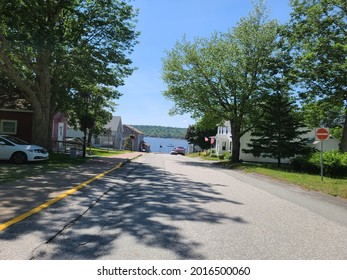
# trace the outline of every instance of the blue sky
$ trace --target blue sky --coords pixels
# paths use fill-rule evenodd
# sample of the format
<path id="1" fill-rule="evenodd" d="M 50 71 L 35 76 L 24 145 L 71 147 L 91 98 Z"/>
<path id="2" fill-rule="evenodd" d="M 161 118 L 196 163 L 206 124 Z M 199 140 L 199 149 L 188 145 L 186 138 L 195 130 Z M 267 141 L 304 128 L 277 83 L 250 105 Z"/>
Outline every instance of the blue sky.
<path id="1" fill-rule="evenodd" d="M 165 55 L 165 50 L 171 50 L 177 40 L 181 40 L 184 34 L 191 41 L 196 37 L 209 37 L 214 31 L 225 32 L 236 26 L 241 17 L 245 16 L 253 9 L 252 0 L 133 0 L 132 5 L 139 9 L 138 23 L 136 29 L 141 32 L 139 42 L 131 56 L 134 66 L 138 68 L 131 76 L 125 80 L 125 86 L 118 88 L 123 95 L 116 102 L 118 106 L 113 114 L 122 116 L 122 123 L 136 125 L 156 125 L 178 127 L 186 127 L 196 122 L 188 115 L 169 116 L 168 112 L 174 103 L 166 99 L 161 94 L 167 88 L 161 79 L 162 59 Z M 290 13 L 289 0 L 268 0 L 267 3 L 271 13 L 270 17 L 278 20 L 283 23 L 289 19 Z"/>

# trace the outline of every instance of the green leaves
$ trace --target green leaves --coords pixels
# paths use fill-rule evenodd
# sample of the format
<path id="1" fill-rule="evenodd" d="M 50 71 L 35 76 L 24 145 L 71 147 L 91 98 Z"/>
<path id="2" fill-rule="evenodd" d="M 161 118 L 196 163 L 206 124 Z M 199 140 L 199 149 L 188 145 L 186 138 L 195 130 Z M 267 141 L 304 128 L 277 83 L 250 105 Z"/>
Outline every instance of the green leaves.
<path id="1" fill-rule="evenodd" d="M 290 42 L 293 49 L 292 53 L 295 64 L 295 70 L 301 91 L 301 96 L 307 101 L 315 102 L 321 100 L 333 107 L 339 104 L 340 108 L 344 111 L 344 116 L 343 132 L 341 140 L 341 144 L 342 151 L 347 151 L 347 65 L 346 61 L 347 53 L 347 12 L 345 0 L 319 0 L 321 1 L 308 0 L 296 1 L 292 0 L 291 3 L 293 10 L 290 23 L 287 26 L 288 33 L 287 37 Z"/>
<path id="2" fill-rule="evenodd" d="M 260 81 L 269 74 L 269 60 L 277 45 L 276 41 L 279 33 L 279 27 L 276 21 L 268 21 L 265 6 L 261 0 L 255 7 L 254 11 L 240 21 L 236 28 L 226 33 L 215 32 L 208 38 L 197 38 L 192 42 L 188 42 L 184 37 L 181 42 L 177 42 L 173 50 L 169 51 L 163 62 L 163 79 L 167 86 L 167 90 L 162 94 L 173 101 L 175 105 L 171 112 L 178 114 L 191 113 L 195 119 L 229 120 L 233 128 L 233 161 L 239 161 L 239 148 L 240 137 L 253 126 L 259 115 L 258 105 L 262 98 Z"/>
<path id="3" fill-rule="evenodd" d="M 243 150 L 246 153 L 250 153 L 257 157 L 262 156 L 277 159 L 279 165 L 281 164 L 281 160 L 285 158 L 289 158 L 302 153 L 305 152 L 305 141 L 308 139 L 302 139 L 300 136 L 307 132 L 304 128 L 304 126 L 302 118 L 295 109 L 294 101 L 290 99 L 288 92 L 278 90 L 264 98 L 264 103 L 258 108 L 262 111 L 262 116 L 257 124 L 252 131 L 251 136 L 252 138 L 248 149 Z"/>
<path id="4" fill-rule="evenodd" d="M 15 0 L 11 1 L 1 1 L 0 6 L 0 73 L 5 73 L 9 80 L 18 87 L 30 102 L 35 114 L 42 115 L 35 118 L 33 139 L 37 143 L 49 148 L 51 144 L 51 127 L 52 117 L 56 109 L 62 109 L 80 112 L 81 103 L 74 103 L 71 97 L 78 92 L 88 92 L 92 95 L 101 96 L 104 101 L 120 97 L 118 92 L 114 88 L 124 84 L 124 79 L 132 73 L 131 61 L 128 57 L 137 41 L 138 32 L 135 31 L 135 19 L 137 12 L 126 1 L 116 0 L 82 0 L 26 1 Z M 45 135 L 35 135 L 43 130 Z M 72 110 L 71 104 L 75 106 Z M 39 128 L 44 125 L 44 129 Z"/>

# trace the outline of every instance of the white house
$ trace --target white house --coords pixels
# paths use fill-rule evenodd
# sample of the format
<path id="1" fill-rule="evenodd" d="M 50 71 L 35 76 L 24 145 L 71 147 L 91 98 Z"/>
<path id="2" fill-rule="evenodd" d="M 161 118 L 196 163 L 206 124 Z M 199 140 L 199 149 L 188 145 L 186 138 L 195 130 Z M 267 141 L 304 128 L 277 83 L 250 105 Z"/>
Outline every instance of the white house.
<path id="1" fill-rule="evenodd" d="M 223 155 L 227 151 L 231 152 L 232 148 L 232 141 L 231 126 L 229 121 L 227 121 L 222 125 L 217 128 L 216 141 L 216 147 L 215 145 L 217 155 Z M 241 144 L 240 156 L 240 160 L 246 161 L 257 162 L 269 162 L 276 163 L 277 161 L 276 159 L 264 157 L 255 157 L 251 154 L 246 154 L 241 150 L 248 148 L 248 143 L 250 143 L 251 137 L 251 132 L 247 132 L 242 136 L 240 140 Z M 313 147 L 320 151 L 320 141 L 315 141 L 315 129 L 313 129 L 308 132 L 301 137 L 309 139 L 307 143 L 308 147 Z M 330 139 L 323 141 L 323 151 L 330 151 L 339 149 L 339 141 L 330 135 Z M 283 163 L 289 163 L 291 159 L 287 158 L 282 160 Z"/>
<path id="2" fill-rule="evenodd" d="M 222 155 L 227 151 L 231 151 L 232 149 L 232 138 L 230 121 L 226 121 L 223 126 L 219 126 L 217 129 L 217 133 L 215 139 L 216 143 L 215 141 L 216 154 L 218 155 Z"/>

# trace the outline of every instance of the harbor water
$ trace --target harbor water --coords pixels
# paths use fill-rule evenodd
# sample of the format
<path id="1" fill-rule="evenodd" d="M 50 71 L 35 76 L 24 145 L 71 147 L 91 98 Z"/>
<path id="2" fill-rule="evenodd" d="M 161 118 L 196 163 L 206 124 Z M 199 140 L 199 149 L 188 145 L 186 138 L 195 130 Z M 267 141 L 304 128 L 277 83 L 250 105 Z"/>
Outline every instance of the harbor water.
<path id="1" fill-rule="evenodd" d="M 178 147 L 182 147 L 186 149 L 187 151 L 188 147 L 188 143 L 187 140 L 183 139 L 167 138 L 145 137 L 144 136 L 144 141 L 150 145 L 150 152 L 170 153 L 173 148 Z"/>

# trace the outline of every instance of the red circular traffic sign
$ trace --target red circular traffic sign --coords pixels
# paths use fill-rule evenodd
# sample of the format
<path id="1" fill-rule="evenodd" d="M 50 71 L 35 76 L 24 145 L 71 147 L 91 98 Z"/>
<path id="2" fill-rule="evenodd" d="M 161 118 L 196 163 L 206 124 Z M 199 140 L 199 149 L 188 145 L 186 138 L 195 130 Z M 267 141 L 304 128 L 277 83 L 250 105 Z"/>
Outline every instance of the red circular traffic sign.
<path id="1" fill-rule="evenodd" d="M 320 128 L 316 130 L 316 138 L 319 140 L 327 140 L 329 137 L 329 133 L 328 129 L 324 128 Z"/>

